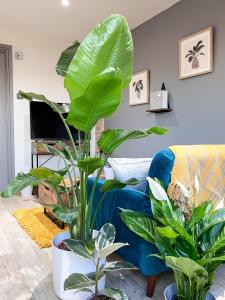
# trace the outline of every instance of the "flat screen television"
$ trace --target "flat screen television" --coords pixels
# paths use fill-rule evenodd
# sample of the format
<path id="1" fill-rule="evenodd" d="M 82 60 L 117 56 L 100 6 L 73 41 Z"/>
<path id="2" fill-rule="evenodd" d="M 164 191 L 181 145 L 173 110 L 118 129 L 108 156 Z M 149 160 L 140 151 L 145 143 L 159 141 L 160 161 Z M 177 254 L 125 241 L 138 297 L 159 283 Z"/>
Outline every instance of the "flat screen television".
<path id="1" fill-rule="evenodd" d="M 51 107 L 49 107 L 46 103 L 37 101 L 30 101 L 30 117 L 31 139 L 34 140 L 69 140 L 68 135 L 62 121 L 57 113 L 53 111 Z M 78 131 L 73 127 L 69 125 L 74 140 L 78 140 Z M 85 138 L 84 137 L 84 133 L 82 131 L 81 135 L 81 139 Z M 67 115 L 65 112 L 64 116 L 66 119 Z"/>

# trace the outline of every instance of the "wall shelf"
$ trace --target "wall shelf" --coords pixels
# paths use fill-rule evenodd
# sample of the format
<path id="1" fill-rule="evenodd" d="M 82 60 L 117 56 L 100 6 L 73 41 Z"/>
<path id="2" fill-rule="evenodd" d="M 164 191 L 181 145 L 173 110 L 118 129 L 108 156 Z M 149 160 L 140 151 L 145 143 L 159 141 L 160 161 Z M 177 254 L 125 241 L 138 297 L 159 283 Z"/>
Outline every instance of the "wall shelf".
<path id="1" fill-rule="evenodd" d="M 167 108 L 165 109 L 158 109 L 150 110 L 152 109 L 146 110 L 146 112 L 159 113 L 168 112 L 172 111 L 172 108 Z"/>

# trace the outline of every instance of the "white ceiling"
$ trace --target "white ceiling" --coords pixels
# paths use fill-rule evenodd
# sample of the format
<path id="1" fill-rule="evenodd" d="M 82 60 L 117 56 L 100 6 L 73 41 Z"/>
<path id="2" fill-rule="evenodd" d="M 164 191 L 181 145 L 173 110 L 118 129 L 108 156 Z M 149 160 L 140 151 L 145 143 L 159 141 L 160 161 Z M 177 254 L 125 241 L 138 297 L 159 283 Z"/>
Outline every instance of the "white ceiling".
<path id="1" fill-rule="evenodd" d="M 68 38 L 74 40 L 82 40 L 94 25 L 107 16 L 113 13 L 118 13 L 124 15 L 128 20 L 131 29 L 132 29 L 178 2 L 180 0 L 70 0 L 70 5 L 66 7 L 61 5 L 62 0 L 0 0 L 0 26 L 3 25 L 17 28 L 23 30 L 27 30 L 43 34 L 52 35 Z"/>

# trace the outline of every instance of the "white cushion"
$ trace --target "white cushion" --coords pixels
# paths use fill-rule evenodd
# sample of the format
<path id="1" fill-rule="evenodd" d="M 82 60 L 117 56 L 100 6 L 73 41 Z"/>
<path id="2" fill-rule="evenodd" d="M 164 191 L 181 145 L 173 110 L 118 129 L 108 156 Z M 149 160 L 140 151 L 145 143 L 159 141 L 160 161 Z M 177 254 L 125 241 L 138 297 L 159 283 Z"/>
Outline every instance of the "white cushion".
<path id="1" fill-rule="evenodd" d="M 114 175 L 116 179 L 121 180 L 119 181 L 124 182 L 131 178 L 135 178 L 142 181 L 141 183 L 135 186 L 127 186 L 130 188 L 142 191 L 144 192 L 147 184 L 146 178 L 148 175 L 152 159 L 153 158 L 109 158 L 108 161 L 113 170 Z"/>

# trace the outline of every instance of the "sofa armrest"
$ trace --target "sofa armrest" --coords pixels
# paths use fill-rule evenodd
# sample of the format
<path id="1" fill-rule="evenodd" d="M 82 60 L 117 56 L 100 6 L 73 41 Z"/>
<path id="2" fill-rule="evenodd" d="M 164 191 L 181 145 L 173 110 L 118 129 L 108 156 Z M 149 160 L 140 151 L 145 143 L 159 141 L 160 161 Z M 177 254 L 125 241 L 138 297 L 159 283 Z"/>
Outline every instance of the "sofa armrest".
<path id="1" fill-rule="evenodd" d="M 150 200 L 148 195 L 142 192 L 127 188 L 123 188 L 125 189 L 115 190 L 111 192 L 108 192 L 103 202 L 101 209 L 97 218 L 97 224 L 102 225 L 106 222 L 116 222 L 117 217 L 118 219 L 119 208 L 129 209 L 131 210 L 143 212 L 152 217 L 151 205 Z M 94 196 L 93 207 L 93 213 L 96 209 L 99 201 L 102 195 L 100 189 L 102 185 L 106 182 L 102 179 L 100 179 L 97 184 Z M 88 183 L 88 195 L 90 195 L 94 182 L 94 178 L 89 178 Z"/>

